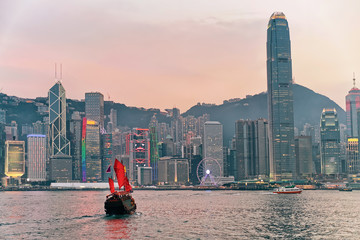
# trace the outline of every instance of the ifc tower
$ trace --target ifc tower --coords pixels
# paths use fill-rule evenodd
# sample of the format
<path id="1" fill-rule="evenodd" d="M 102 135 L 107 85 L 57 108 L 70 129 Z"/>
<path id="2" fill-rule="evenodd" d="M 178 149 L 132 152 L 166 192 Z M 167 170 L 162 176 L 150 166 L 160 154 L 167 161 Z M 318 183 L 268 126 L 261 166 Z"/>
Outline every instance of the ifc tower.
<path id="1" fill-rule="evenodd" d="M 275 181 L 282 180 L 291 180 L 296 178 L 296 167 L 295 154 L 294 131 L 293 98 L 292 65 L 290 40 L 288 23 L 283 12 L 274 12 L 271 16 L 268 24 L 267 35 L 267 72 L 268 96 L 269 130 L 270 170 L 270 179 Z"/>

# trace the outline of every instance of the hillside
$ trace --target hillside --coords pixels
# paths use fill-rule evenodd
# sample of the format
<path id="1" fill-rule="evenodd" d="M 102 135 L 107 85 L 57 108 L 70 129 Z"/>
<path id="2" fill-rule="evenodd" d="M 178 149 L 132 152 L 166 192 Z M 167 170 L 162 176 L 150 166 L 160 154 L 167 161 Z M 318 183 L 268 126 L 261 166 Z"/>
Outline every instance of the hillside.
<path id="1" fill-rule="evenodd" d="M 210 114 L 210 120 L 215 120 L 221 122 L 224 126 L 224 140 L 225 142 L 231 139 L 234 134 L 235 125 L 235 121 L 239 119 L 246 119 L 255 120 L 259 118 L 268 118 L 267 93 L 259 93 L 261 94 L 254 95 L 238 101 L 215 106 L 208 106 L 198 105 L 194 106 L 182 115 L 185 116 L 192 115 L 196 117 L 206 113 Z M 336 108 L 340 123 L 345 124 L 346 118 L 345 111 L 338 105 L 326 96 L 317 93 L 303 86 L 294 83 L 293 89 L 294 99 L 294 113 L 295 127 L 302 130 L 304 124 L 309 123 L 312 125 L 319 125 L 321 113 L 323 108 Z"/>

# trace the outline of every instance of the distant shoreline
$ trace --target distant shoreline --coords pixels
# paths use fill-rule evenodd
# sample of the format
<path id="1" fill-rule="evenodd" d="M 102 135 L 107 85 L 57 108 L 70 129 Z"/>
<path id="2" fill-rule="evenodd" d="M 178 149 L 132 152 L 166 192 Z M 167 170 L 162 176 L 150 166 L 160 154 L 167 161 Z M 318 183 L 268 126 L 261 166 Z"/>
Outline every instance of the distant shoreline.
<path id="1" fill-rule="evenodd" d="M 250 189 L 228 188 L 215 188 L 211 187 L 207 188 L 173 188 L 169 187 L 171 188 L 133 188 L 134 192 L 139 191 L 193 191 L 271 191 L 272 189 L 273 188 L 265 189 Z M 109 189 L 95 188 L 80 188 L 82 189 L 74 188 L 18 188 L 20 189 L 15 188 L 13 189 L 0 189 L 0 192 L 26 191 L 109 191 Z M 328 189 L 321 188 L 317 189 L 304 189 L 304 191 L 325 190 L 334 190 L 338 191 L 338 189 Z"/>

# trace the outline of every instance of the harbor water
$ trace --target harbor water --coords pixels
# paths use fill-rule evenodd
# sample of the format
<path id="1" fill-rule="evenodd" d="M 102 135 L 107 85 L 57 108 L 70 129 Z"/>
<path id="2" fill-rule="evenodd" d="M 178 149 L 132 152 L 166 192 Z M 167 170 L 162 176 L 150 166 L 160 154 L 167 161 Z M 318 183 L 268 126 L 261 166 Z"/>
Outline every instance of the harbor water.
<path id="1" fill-rule="evenodd" d="M 104 202 L 107 191 L 20 191 L 0 192 L 0 239 L 279 239 L 358 239 L 360 235 L 360 191 L 344 192 L 325 190 L 305 191 L 301 194 L 287 195 L 279 195 L 266 191 L 150 191 L 137 191 L 133 193 L 137 206 L 137 211 L 135 215 L 118 217 L 112 216 L 106 216 L 104 212 Z"/>

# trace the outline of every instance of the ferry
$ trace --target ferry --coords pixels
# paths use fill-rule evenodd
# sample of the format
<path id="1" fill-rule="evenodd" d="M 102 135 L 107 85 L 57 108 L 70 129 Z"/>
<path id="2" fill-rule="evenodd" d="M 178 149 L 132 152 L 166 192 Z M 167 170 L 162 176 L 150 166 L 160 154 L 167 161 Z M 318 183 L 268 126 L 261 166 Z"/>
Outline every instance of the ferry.
<path id="1" fill-rule="evenodd" d="M 276 188 L 273 192 L 273 193 L 280 194 L 300 194 L 302 191 L 303 190 L 299 188 L 294 185 L 289 186 Z"/>
<path id="2" fill-rule="evenodd" d="M 352 188 L 350 187 L 341 187 L 340 186 L 339 191 L 352 191 Z"/>

